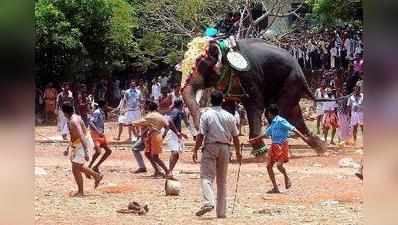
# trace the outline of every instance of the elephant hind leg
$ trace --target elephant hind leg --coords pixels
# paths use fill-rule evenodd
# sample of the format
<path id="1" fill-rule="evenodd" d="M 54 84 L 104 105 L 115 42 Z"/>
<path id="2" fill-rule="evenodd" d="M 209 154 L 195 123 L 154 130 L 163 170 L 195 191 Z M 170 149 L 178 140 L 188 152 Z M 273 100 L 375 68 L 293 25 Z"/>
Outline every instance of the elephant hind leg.
<path id="1" fill-rule="evenodd" d="M 300 131 L 305 134 L 307 134 L 308 130 L 304 122 L 299 104 L 300 96 L 301 96 L 297 86 L 292 83 L 286 83 L 277 99 L 276 104 L 277 104 L 279 108 L 280 116 L 284 117 L 286 119 Z"/>
<path id="2" fill-rule="evenodd" d="M 287 116 L 281 114 L 281 116 L 286 118 L 291 124 L 295 126 L 297 130 L 298 130 L 306 136 L 308 137 L 307 140 L 304 140 L 307 144 L 313 148 L 318 154 L 319 155 L 326 151 L 327 147 L 325 143 L 317 136 L 312 134 L 308 129 L 306 125 L 299 105 L 297 104 L 298 105 L 291 107 L 291 111 L 286 111 L 291 113 L 289 114 L 288 112 Z M 281 110 L 283 110 L 283 111 L 287 110 L 286 108 Z"/>
<path id="3" fill-rule="evenodd" d="M 285 118 L 301 132 L 305 135 L 307 136 L 311 134 L 311 133 L 308 129 L 304 121 L 304 119 L 299 104 L 293 105 L 287 104 L 285 103 L 286 99 L 281 99 L 277 104 L 280 110 L 280 115 Z"/>
<path id="4" fill-rule="evenodd" d="M 317 136 L 312 135 L 305 123 L 299 103 L 298 104 L 300 97 L 299 93 L 289 90 L 291 91 L 285 91 L 278 99 L 277 104 L 280 110 L 280 115 L 285 118 L 301 132 L 306 136 L 309 137 L 307 143 L 309 145 L 316 150 L 318 154 L 326 150 L 325 142 L 324 144 Z"/>

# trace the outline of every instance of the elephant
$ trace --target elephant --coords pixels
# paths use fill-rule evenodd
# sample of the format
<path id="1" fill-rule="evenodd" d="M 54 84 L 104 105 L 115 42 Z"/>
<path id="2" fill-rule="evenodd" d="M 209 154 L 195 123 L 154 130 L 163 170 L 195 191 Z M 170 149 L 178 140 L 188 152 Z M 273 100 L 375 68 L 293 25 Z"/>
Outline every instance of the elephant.
<path id="1" fill-rule="evenodd" d="M 250 130 L 249 135 L 250 138 L 260 136 L 262 127 L 261 118 L 265 108 L 271 104 L 277 104 L 280 110 L 280 115 L 285 118 L 301 132 L 308 137 L 307 143 L 318 152 L 322 152 L 326 149 L 325 144 L 316 136 L 311 133 L 305 124 L 299 102 L 302 97 L 306 97 L 316 101 L 322 101 L 316 99 L 309 87 L 302 70 L 296 59 L 285 50 L 267 43 L 263 39 L 250 38 L 237 40 L 236 43 L 239 52 L 249 61 L 250 67 L 248 71 L 238 71 L 233 69 L 228 63 L 224 54 L 219 48 L 216 41 L 210 41 L 207 53 L 197 58 L 196 63 L 189 78 L 182 89 L 182 96 L 193 118 L 193 122 L 196 129 L 199 129 L 199 123 L 200 113 L 199 106 L 194 97 L 196 92 L 201 89 L 217 87 L 220 77 L 220 68 L 228 67 L 229 71 L 238 77 L 242 89 L 248 95 L 240 99 L 247 112 L 247 116 Z"/>

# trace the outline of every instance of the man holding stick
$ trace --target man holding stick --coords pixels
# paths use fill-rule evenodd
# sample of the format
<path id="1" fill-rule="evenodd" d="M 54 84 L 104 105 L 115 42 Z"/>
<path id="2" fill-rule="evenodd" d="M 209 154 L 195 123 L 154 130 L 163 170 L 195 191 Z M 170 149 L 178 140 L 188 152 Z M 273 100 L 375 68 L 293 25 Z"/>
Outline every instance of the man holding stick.
<path id="1" fill-rule="evenodd" d="M 196 143 L 193 152 L 193 161 L 197 162 L 197 152 L 204 140 L 204 145 L 201 162 L 200 172 L 202 192 L 204 199 L 204 204 L 196 214 L 197 216 L 201 216 L 213 210 L 216 204 L 217 216 L 219 218 L 226 218 L 226 186 L 227 172 L 229 160 L 229 149 L 231 141 L 233 140 L 234 145 L 238 162 L 240 163 L 242 158 L 240 150 L 240 145 L 238 135 L 238 130 L 236 125 L 234 116 L 221 108 L 221 105 L 223 101 L 223 94 L 219 91 L 214 91 L 211 95 L 211 102 L 213 107 L 201 115 L 200 122 L 200 128 L 199 133 L 196 139 Z M 212 186 L 215 177 L 216 178 L 217 188 L 217 197 L 214 196 L 214 192 Z M 217 205 L 215 202 L 217 198 Z"/>

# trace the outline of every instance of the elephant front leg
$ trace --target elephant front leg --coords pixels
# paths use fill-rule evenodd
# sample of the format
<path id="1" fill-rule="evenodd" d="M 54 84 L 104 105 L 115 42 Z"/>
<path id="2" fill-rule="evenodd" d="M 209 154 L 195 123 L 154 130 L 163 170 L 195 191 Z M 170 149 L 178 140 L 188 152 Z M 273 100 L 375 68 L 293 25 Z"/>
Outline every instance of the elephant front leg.
<path id="1" fill-rule="evenodd" d="M 261 120 L 264 109 L 261 109 L 253 107 L 246 107 L 250 131 L 249 136 L 250 139 L 253 138 L 260 136 L 262 133 L 262 122 Z M 251 144 L 253 149 L 252 154 L 258 158 L 259 162 L 263 160 L 263 157 L 266 150 L 266 146 L 263 139 L 258 139 L 258 140 L 251 142 Z"/>
<path id="2" fill-rule="evenodd" d="M 259 136 L 261 132 L 262 124 L 261 118 L 264 111 L 264 109 L 259 109 L 252 107 L 247 107 L 247 116 L 249 124 L 249 138 L 253 138 Z"/>

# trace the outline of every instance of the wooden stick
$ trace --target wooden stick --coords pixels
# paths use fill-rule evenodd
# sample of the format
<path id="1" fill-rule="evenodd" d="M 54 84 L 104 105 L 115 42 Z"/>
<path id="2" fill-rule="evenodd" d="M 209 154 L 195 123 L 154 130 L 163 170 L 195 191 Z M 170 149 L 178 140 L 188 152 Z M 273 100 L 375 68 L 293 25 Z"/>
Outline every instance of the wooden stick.
<path id="1" fill-rule="evenodd" d="M 238 187 L 240 175 L 241 164 L 241 160 L 239 163 L 239 164 L 237 176 L 236 186 L 235 189 L 235 193 L 233 206 L 232 213 L 233 215 L 235 207 L 237 198 Z M 241 144 L 240 153 L 242 154 L 243 147 L 243 143 Z"/>

